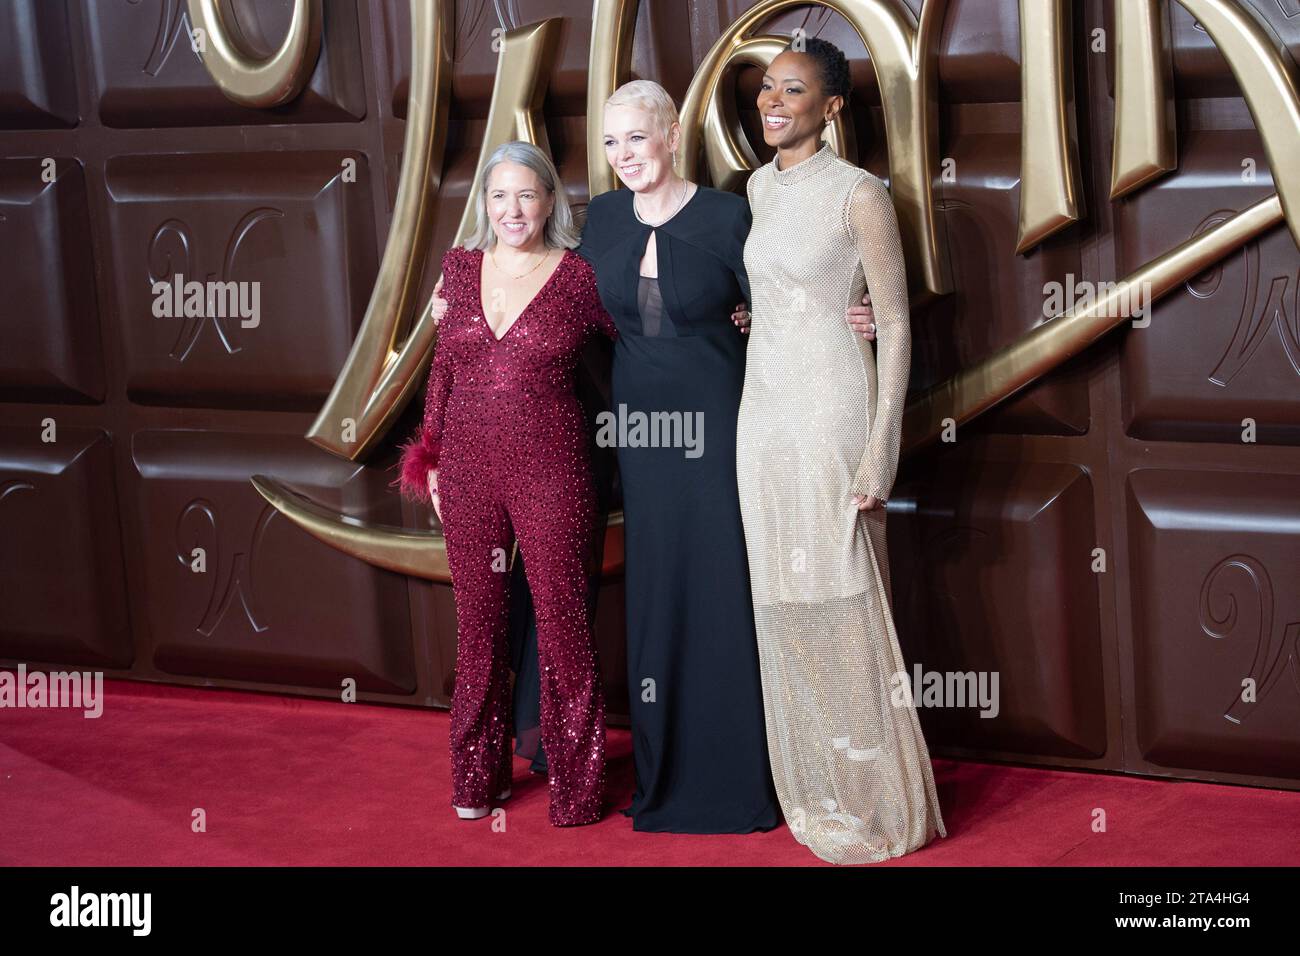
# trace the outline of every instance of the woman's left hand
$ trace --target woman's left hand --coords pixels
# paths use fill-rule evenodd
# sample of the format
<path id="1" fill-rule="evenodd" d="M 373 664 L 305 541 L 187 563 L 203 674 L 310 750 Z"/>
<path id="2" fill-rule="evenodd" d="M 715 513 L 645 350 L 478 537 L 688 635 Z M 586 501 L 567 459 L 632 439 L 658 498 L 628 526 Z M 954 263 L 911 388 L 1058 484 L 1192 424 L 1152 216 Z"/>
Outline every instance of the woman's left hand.
<path id="1" fill-rule="evenodd" d="M 851 306 L 846 313 L 847 322 L 853 330 L 859 333 L 867 340 L 876 340 L 876 326 L 874 320 L 874 312 L 871 306 L 870 293 L 863 296 L 861 305 Z"/>
<path id="2" fill-rule="evenodd" d="M 876 510 L 884 507 L 885 502 L 873 496 L 868 496 L 854 495 L 853 501 L 859 511 L 867 511 Z"/>
<path id="3" fill-rule="evenodd" d="M 734 325 L 738 327 L 742 334 L 747 334 L 751 321 L 751 315 L 747 308 L 747 304 L 742 302 L 736 306 L 731 316 Z"/>

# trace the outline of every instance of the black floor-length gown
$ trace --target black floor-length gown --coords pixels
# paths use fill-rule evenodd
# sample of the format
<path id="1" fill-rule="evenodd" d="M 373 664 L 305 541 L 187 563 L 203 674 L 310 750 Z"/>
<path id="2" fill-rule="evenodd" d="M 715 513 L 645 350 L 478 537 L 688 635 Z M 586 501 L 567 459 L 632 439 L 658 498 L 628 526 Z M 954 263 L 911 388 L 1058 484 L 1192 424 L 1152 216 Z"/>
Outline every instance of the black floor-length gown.
<path id="1" fill-rule="evenodd" d="M 735 305 L 750 298 L 742 253 L 751 222 L 747 201 L 733 194 L 701 186 L 669 221 L 656 228 L 657 280 L 640 276 L 640 264 L 652 229 L 634 216 L 632 191 L 621 189 L 596 196 L 589 205 L 579 252 L 595 267 L 601 299 L 620 330 L 614 349 L 611 398 L 619 435 L 635 440 L 638 413 L 647 429 L 641 440 L 652 443 L 654 413 L 679 413 L 680 428 L 658 438 L 694 439 L 695 447 L 630 447 L 632 440 L 621 441 L 617 453 L 623 495 L 629 692 L 637 787 L 629 814 L 636 830 L 693 833 L 740 833 L 779 826 L 782 819 L 770 772 L 747 558 L 736 481 L 736 424 L 744 378 L 746 337 L 729 320 Z"/>

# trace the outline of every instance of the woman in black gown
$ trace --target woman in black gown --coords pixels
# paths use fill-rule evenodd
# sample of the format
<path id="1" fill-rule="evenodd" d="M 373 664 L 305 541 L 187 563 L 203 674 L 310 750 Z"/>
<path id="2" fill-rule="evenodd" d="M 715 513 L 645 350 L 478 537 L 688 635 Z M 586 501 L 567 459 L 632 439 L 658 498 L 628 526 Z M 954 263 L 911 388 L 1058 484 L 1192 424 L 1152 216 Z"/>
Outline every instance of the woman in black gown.
<path id="1" fill-rule="evenodd" d="M 746 339 L 730 317 L 735 304 L 750 298 L 742 254 L 750 223 L 748 204 L 741 196 L 688 183 L 674 172 L 672 163 L 680 135 L 675 105 L 662 86 L 637 80 L 616 90 L 603 111 L 606 157 L 627 187 L 592 198 L 578 251 L 594 266 L 602 303 L 618 325 L 612 372 L 613 434 L 632 433 L 639 414 L 648 426 L 655 413 L 679 413 L 681 447 L 651 447 L 622 441 L 617 449 L 624 508 L 628 676 L 637 786 L 629 814 L 636 830 L 693 833 L 740 833 L 775 827 L 782 822 L 768 759 L 753 613 L 735 470 L 736 424 L 744 376 Z"/>

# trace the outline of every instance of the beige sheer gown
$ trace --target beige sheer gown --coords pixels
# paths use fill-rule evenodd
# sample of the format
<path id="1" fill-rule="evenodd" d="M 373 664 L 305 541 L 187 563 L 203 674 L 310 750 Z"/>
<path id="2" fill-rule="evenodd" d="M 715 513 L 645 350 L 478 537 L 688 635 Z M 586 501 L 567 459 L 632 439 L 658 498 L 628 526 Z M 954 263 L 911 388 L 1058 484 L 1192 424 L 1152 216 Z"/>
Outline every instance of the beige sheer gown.
<path id="1" fill-rule="evenodd" d="M 751 573 L 770 761 L 784 816 L 795 838 L 823 859 L 836 863 L 875 862 L 916 850 L 944 830 L 928 753 L 909 691 L 895 675 L 907 674 L 892 619 L 884 509 L 859 513 L 850 498 L 858 493 L 888 498 L 895 476 L 910 361 L 910 331 L 905 270 L 894 207 L 883 182 L 822 146 L 818 153 L 781 171 L 773 161 L 755 171 L 747 184 L 754 222 L 743 253 L 752 291 L 752 320 L 737 438 L 738 485 Z M 869 286 L 878 331 L 875 347 L 846 325 L 845 308 L 859 301 Z"/>

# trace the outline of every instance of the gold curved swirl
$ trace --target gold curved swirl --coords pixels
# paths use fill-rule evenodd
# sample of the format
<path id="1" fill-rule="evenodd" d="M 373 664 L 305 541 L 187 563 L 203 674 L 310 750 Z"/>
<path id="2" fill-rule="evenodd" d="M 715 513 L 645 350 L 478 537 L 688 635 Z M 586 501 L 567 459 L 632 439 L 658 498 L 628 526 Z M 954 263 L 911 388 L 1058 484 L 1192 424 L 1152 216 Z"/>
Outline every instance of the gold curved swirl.
<path id="1" fill-rule="evenodd" d="M 295 0 L 287 35 L 277 50 L 263 60 L 237 40 L 240 31 L 231 29 L 227 22 L 228 12 L 221 0 L 186 0 L 192 28 L 203 31 L 204 41 L 200 47 L 199 55 L 207 71 L 223 94 L 234 102 L 253 108 L 269 108 L 288 102 L 297 96 L 315 68 L 320 49 L 322 16 L 321 0 Z"/>
<path id="2" fill-rule="evenodd" d="M 702 135 L 705 146 L 705 156 L 711 182 L 715 188 L 731 191 L 740 191 L 749 175 L 760 163 L 744 131 L 735 107 L 735 100 L 725 82 L 714 87 L 705 112 Z M 723 74 L 741 65 L 755 65 L 765 70 L 789 41 L 788 37 L 777 35 L 760 35 L 741 40 L 730 51 Z M 822 138 L 841 156 L 853 160 L 857 151 L 852 119 L 848 110 L 843 110 L 827 128 Z"/>
<path id="3" fill-rule="evenodd" d="M 255 475 L 249 480 L 265 500 L 295 524 L 328 545 L 366 562 L 395 572 L 437 581 L 450 581 L 445 542 L 441 535 L 362 521 L 325 507 L 290 488 L 271 476 Z"/>
<path id="4" fill-rule="evenodd" d="M 401 344 L 398 337 L 419 307 L 417 299 L 435 222 L 433 203 L 441 184 L 451 77 L 450 44 L 454 12 L 454 0 L 441 0 L 436 4 L 411 0 L 412 58 L 409 100 L 400 176 L 392 223 L 372 294 L 359 332 L 338 379 L 305 437 L 337 456 L 353 461 L 370 451 L 386 432 L 417 387 L 432 351 L 436 328 L 426 314 Z"/>
<path id="5" fill-rule="evenodd" d="M 403 161 L 393 221 L 380 270 L 362 326 L 341 374 L 306 437 L 339 457 L 356 461 L 382 439 L 419 384 L 433 349 L 436 331 L 430 315 L 424 311 L 404 342 L 398 343 L 399 332 L 413 314 L 434 226 L 433 202 L 441 183 L 450 79 L 454 0 L 441 0 L 438 7 L 412 0 L 412 74 Z M 363 522 L 324 507 L 268 476 L 257 476 L 252 480 L 259 493 L 293 522 L 331 546 L 380 567 L 437 581 L 450 581 L 442 535 Z M 477 169 L 499 144 L 522 138 L 548 150 L 541 108 L 560 40 L 559 20 L 552 19 L 504 33 L 491 105 Z M 453 244 L 459 244 L 473 228 L 474 198 L 481 184 L 477 172 Z M 621 513 L 611 517 L 605 552 L 621 554 Z"/>
<path id="6" fill-rule="evenodd" d="M 1274 194 L 1140 267 L 1104 295 L 1098 295 L 1089 307 L 1069 311 L 1038 326 L 1013 343 L 931 389 L 909 403 L 904 413 L 902 450 L 913 451 L 938 437 L 947 418 L 960 425 L 1013 395 L 1114 328 L 1132 318 L 1124 310 L 1137 291 L 1149 287 L 1151 303 L 1240 246 L 1284 220 L 1280 199 Z"/>
<path id="7" fill-rule="evenodd" d="M 295 524 L 324 543 L 344 553 L 373 565 L 395 572 L 442 583 L 451 583 L 445 541 L 442 535 L 360 520 L 322 505 L 271 477 L 255 474 L 250 480 L 255 488 L 269 504 Z M 605 535 L 602 576 L 607 579 L 622 574 L 624 567 L 623 513 L 619 511 L 609 514 Z"/>
<path id="8" fill-rule="evenodd" d="M 547 153 L 551 152 L 542 109 L 549 80 L 558 53 L 561 36 L 561 19 L 552 18 L 504 32 L 502 41 L 488 117 L 469 197 L 453 245 L 460 243 L 475 227 L 475 200 L 482 185 L 482 172 L 487 160 L 498 146 L 513 140 L 522 140 L 533 144 Z"/>
<path id="9" fill-rule="evenodd" d="M 947 418 L 962 424 L 1014 394 L 1128 319 L 1122 307 L 1130 287 L 1148 284 L 1153 302 L 1251 239 L 1286 221 L 1299 243 L 1300 171 L 1283 161 L 1300 153 L 1300 100 L 1284 56 L 1250 16 L 1225 0 L 1178 0 L 1206 27 L 1236 76 L 1263 139 L 1278 192 L 1140 267 L 1090 306 L 1043 323 L 1015 343 L 922 394 L 909 405 L 904 418 L 904 451 L 913 451 L 937 437 Z M 413 48 L 412 105 L 398 203 L 381 277 L 348 365 L 308 437 L 342 457 L 356 459 L 377 441 L 417 384 L 432 345 L 433 331 L 427 317 L 418 324 L 400 354 L 392 348 L 398 321 L 414 310 L 413 297 L 431 226 L 430 202 L 442 156 L 441 122 L 432 123 L 434 101 L 445 105 L 446 65 L 432 50 L 445 50 L 443 26 L 451 15 L 451 0 L 442 0 L 438 16 L 421 0 L 412 0 Z M 865 41 L 879 78 L 889 138 L 891 181 L 910 261 L 927 291 L 949 290 L 948 262 L 933 204 L 931 177 L 937 148 L 934 49 L 946 3 L 928 0 L 918 22 L 899 0 L 827 0 L 822 4 L 848 19 Z M 684 175 L 694 175 L 703 148 L 717 183 L 726 181 L 752 153 L 724 110 L 711 115 L 724 73 L 737 60 L 768 55 L 774 37 L 748 35 L 766 19 L 802 0 L 761 0 L 727 29 L 706 57 L 690 87 L 682 110 Z M 445 581 L 445 550 L 438 535 L 368 524 L 337 514 L 261 476 L 253 480 L 260 493 L 292 520 L 331 545 L 377 565 L 421 577 Z M 554 20 L 508 32 L 482 155 L 511 134 L 545 144 L 540 111 L 543 69 L 553 54 Z M 624 71 L 636 0 L 597 0 L 593 50 L 606 39 L 614 52 L 596 68 L 588 87 L 588 103 Z M 344 413 L 356 416 L 358 442 L 345 446 L 331 440 Z M 611 517 L 606 553 L 621 555 L 621 514 Z M 588 155 L 597 171 L 605 167 L 598 137 L 588 126 Z M 589 172 L 593 195 L 601 191 L 599 174 Z M 1124 161 L 1125 176 L 1136 165 Z"/>
<path id="10" fill-rule="evenodd" d="M 1241 90 L 1261 138 L 1284 214 L 1294 240 L 1300 246 L 1300 165 L 1296 161 L 1300 154 L 1300 94 L 1290 67 L 1291 57 L 1284 47 L 1277 47 L 1266 30 L 1242 5 L 1224 0 L 1178 0 L 1205 29 L 1228 64 Z"/>
<path id="11" fill-rule="evenodd" d="M 951 291 L 951 276 L 942 220 L 934 214 L 933 179 L 937 169 L 937 47 L 947 0 L 926 0 L 918 20 L 901 0 L 816 0 L 816 5 L 828 8 L 845 18 L 863 39 L 878 79 L 888 143 L 891 191 L 896 205 L 909 274 L 930 294 L 943 294 Z M 706 117 L 726 71 L 758 25 L 788 8 L 807 5 L 807 0 L 761 0 L 729 25 L 706 55 L 687 92 L 681 112 L 683 175 L 694 179 L 702 146 L 709 154 L 710 169 L 717 165 L 724 177 L 741 162 L 748 148 L 725 123 L 706 129 Z"/>
<path id="12" fill-rule="evenodd" d="M 1007 399 L 1126 320 L 1124 302 L 1132 300 L 1132 289 L 1150 288 L 1150 303 L 1265 231 L 1284 222 L 1300 245 L 1300 168 L 1290 159 L 1300 154 L 1300 97 L 1288 64 L 1289 55 L 1274 45 L 1265 29 L 1242 8 L 1226 0 L 1178 0 L 1207 30 L 1235 76 L 1261 136 L 1278 192 L 1143 265 L 1086 309 L 1071 311 L 1038 326 L 1022 338 L 914 399 L 904 413 L 903 450 L 914 450 L 938 438 L 947 419 L 960 424 Z"/>

